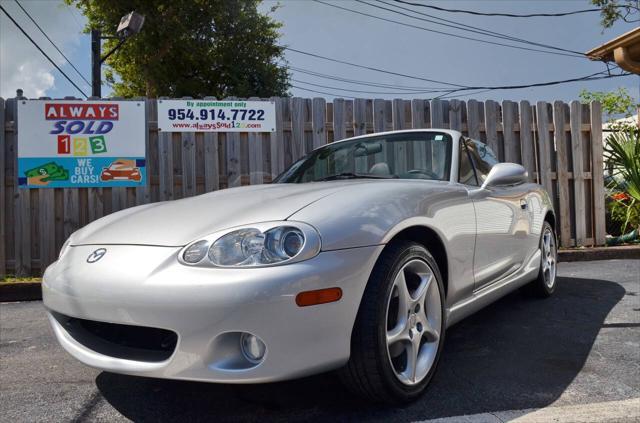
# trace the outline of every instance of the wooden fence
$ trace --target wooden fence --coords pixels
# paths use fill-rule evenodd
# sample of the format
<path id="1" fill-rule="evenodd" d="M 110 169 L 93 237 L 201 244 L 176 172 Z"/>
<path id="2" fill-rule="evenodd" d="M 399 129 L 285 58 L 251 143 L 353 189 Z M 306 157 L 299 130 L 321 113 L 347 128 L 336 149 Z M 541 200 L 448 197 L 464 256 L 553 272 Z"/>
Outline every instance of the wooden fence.
<path id="1" fill-rule="evenodd" d="M 526 101 L 491 101 L 427 100 L 335 99 L 330 104 L 321 98 L 272 98 L 276 105 L 277 130 L 273 133 L 158 133 L 157 128 L 157 100 L 146 100 L 147 126 L 147 186 L 135 188 L 22 189 L 16 188 L 17 102 L 23 99 L 0 100 L 0 162 L 0 274 L 38 275 L 55 259 L 62 243 L 75 230 L 102 216 L 135 205 L 187 197 L 229 187 L 269 182 L 295 159 L 323 144 L 354 135 L 409 128 L 451 128 L 487 143 L 499 156 L 501 160 L 521 163 L 526 167 L 532 180 L 539 181 L 551 194 L 555 202 L 561 246 L 602 245 L 605 240 L 605 222 L 602 153 L 601 110 L 599 104 L 583 105 L 579 101 L 530 104 Z"/>

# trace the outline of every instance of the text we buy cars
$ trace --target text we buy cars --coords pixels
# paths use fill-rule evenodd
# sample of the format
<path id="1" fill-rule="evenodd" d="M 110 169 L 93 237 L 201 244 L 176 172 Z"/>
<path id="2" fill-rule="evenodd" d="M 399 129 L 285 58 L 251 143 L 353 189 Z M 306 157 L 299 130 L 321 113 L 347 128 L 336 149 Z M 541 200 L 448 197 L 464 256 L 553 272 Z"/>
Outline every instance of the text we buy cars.
<path id="1" fill-rule="evenodd" d="M 143 103 L 122 101 L 112 102 L 44 101 L 42 105 L 28 100 L 18 112 L 23 112 L 19 121 L 19 182 L 22 187 L 47 187 L 134 186 L 142 184 L 145 176 L 145 116 Z M 30 125 L 23 124 L 26 119 Z"/>

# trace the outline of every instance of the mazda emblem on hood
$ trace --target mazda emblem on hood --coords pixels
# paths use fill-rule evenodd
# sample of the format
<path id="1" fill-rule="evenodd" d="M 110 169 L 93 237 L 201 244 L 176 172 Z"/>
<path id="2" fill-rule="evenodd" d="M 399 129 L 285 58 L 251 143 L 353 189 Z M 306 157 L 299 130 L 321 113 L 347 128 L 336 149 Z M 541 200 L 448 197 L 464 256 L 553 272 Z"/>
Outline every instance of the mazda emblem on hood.
<path id="1" fill-rule="evenodd" d="M 89 263 L 94 263 L 98 261 L 106 254 L 107 250 L 104 248 L 100 248 L 94 251 L 88 256 L 86 261 Z"/>

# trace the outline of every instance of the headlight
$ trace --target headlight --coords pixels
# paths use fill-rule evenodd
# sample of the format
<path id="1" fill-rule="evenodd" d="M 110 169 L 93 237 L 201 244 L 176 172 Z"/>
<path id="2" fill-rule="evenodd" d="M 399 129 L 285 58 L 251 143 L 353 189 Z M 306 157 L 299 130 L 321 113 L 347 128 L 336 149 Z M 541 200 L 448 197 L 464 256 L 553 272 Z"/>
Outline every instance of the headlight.
<path id="1" fill-rule="evenodd" d="M 309 225 L 299 222 L 268 222 L 216 233 L 188 245 L 180 252 L 179 259 L 183 264 L 192 265 L 218 267 L 256 267 L 282 264 L 306 260 L 318 254 L 320 250 L 320 237 L 316 230 Z"/>

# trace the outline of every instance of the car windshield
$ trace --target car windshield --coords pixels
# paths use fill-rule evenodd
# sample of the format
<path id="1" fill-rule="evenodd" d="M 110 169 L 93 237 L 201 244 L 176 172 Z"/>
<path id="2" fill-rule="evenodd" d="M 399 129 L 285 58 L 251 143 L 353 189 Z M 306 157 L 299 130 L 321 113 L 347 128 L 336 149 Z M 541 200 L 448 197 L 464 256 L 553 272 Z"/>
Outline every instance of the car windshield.
<path id="1" fill-rule="evenodd" d="M 343 141 L 327 145 L 312 152 L 295 163 L 273 181 L 276 183 L 299 183 L 334 180 L 363 178 L 380 179 L 409 179 L 448 180 L 451 160 L 452 139 L 447 133 L 435 132 L 415 132 L 395 133 Z"/>

